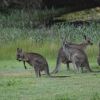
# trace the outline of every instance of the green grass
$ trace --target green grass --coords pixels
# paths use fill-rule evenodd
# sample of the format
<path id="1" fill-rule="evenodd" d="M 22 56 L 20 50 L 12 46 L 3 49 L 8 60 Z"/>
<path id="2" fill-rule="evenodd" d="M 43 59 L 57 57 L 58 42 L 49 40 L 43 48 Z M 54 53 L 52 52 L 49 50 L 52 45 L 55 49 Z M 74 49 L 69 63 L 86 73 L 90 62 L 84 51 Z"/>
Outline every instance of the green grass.
<path id="1" fill-rule="evenodd" d="M 100 73 L 96 72 L 98 73 L 76 73 L 72 68 L 73 68 L 72 66 L 70 72 L 66 70 L 66 66 L 64 65 L 62 65 L 61 70 L 59 73 L 54 75 L 54 74 L 51 76 L 70 76 L 68 77 L 61 77 L 49 78 L 44 75 L 43 74 L 41 78 L 36 78 L 35 75 L 34 71 L 31 67 L 27 65 L 28 66 L 28 70 L 25 70 L 22 63 L 14 60 L 15 61 L 11 60 L 9 61 L 7 60 L 3 61 L 0 61 L 0 100 L 99 100 L 100 98 L 100 89 L 99 91 L 100 85 Z M 50 70 L 51 71 L 54 69 L 55 65 L 55 61 L 53 60 L 48 59 Z M 100 70 L 99 66 L 97 66 L 96 62 L 92 63 L 92 69 L 96 71 L 99 70 Z"/>
<path id="2" fill-rule="evenodd" d="M 16 52 L 17 48 L 21 48 L 24 50 L 22 51 L 30 52 L 34 52 L 39 53 L 48 59 L 56 59 L 56 58 L 58 54 L 59 49 L 61 46 L 60 42 L 59 44 L 58 41 L 52 42 L 47 42 L 47 41 L 44 43 L 43 44 L 39 43 L 35 43 L 29 40 L 17 40 L 19 41 L 13 43 L 9 43 L 6 45 L 2 45 L 4 46 L 0 48 L 0 60 L 15 60 L 16 58 Z M 98 51 L 99 49 L 97 44 L 95 42 L 93 46 L 89 46 L 87 47 L 86 52 L 88 55 L 90 61 L 96 61 L 97 56 L 99 51 Z"/>

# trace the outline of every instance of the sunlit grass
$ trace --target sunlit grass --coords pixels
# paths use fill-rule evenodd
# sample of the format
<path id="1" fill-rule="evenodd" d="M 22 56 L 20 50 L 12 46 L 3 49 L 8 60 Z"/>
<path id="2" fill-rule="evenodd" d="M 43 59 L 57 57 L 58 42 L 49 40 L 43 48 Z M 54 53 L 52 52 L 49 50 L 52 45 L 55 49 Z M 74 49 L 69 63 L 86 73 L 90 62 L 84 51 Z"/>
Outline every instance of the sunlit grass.
<path id="1" fill-rule="evenodd" d="M 53 42 L 49 43 L 51 42 L 46 42 L 42 44 L 36 43 L 29 40 L 19 40 L 19 41 L 11 43 L 9 43 L 0 48 L 0 59 L 2 60 L 6 60 L 4 59 L 9 60 L 13 59 L 12 60 L 16 59 L 16 50 L 17 48 L 21 48 L 24 50 L 22 51 L 30 52 L 34 52 L 39 53 L 49 59 L 56 59 L 58 54 L 59 48 L 60 50 L 61 45 L 58 40 L 58 43 L 57 41 Z M 85 50 L 88 55 L 88 56 L 91 62 L 92 61 L 97 60 L 97 56 L 99 51 L 98 51 L 99 49 L 97 44 L 95 44 L 92 46 L 87 47 L 87 49 Z"/>
<path id="2" fill-rule="evenodd" d="M 60 17 L 58 18 L 63 19 L 67 19 L 65 20 L 69 22 L 72 21 L 70 22 L 75 21 L 81 20 L 82 21 L 87 21 L 92 20 L 93 21 L 100 20 L 100 7 L 95 7 L 97 8 L 87 9 L 82 11 L 78 11 L 70 13 L 67 13 L 63 15 Z"/>
<path id="3" fill-rule="evenodd" d="M 39 53 L 44 56 L 48 58 L 52 58 L 51 59 L 56 57 L 56 56 L 58 52 L 58 50 L 60 47 L 58 43 L 46 42 L 43 44 L 32 43 L 31 41 L 27 40 L 22 40 L 24 41 L 20 40 L 22 41 L 19 40 L 19 41 L 12 43 L 8 43 L 10 44 L 4 45 L 4 46 L 0 48 L 0 56 L 1 54 L 0 59 L 3 60 L 8 59 L 6 60 L 14 59 L 12 60 L 16 59 L 16 52 L 17 48 L 21 48 L 24 50 L 22 51 L 30 52 L 34 52 Z"/>

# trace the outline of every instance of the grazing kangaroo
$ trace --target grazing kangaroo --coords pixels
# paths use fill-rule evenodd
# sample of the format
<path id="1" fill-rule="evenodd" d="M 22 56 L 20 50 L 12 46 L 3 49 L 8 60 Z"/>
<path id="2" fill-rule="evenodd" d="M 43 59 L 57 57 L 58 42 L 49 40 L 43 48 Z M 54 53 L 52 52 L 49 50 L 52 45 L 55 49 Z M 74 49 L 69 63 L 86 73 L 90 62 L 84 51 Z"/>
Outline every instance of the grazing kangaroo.
<path id="1" fill-rule="evenodd" d="M 56 67 L 52 73 L 56 73 L 59 72 L 61 64 L 62 63 L 66 64 L 67 66 L 68 71 L 69 69 L 69 64 L 73 62 L 71 61 L 70 61 L 63 50 L 63 47 L 61 47 L 58 52 L 57 60 L 56 63 Z M 80 49 L 85 50 L 88 45 L 93 45 L 93 44 L 90 38 L 85 35 L 84 34 L 84 38 L 85 42 L 84 40 L 83 42 L 79 44 L 68 42 L 70 45 L 70 46 Z M 64 41 L 65 41 L 65 40 L 64 39 Z"/>
<path id="2" fill-rule="evenodd" d="M 97 62 L 100 67 L 100 41 L 99 43 L 99 53 L 97 58 Z"/>
<path id="3" fill-rule="evenodd" d="M 72 63 L 75 69 L 75 66 L 78 70 L 79 71 L 80 66 L 83 73 L 83 67 L 84 67 L 89 71 L 91 72 L 92 70 L 90 68 L 88 58 L 84 50 L 83 49 L 79 49 L 74 47 L 71 46 L 73 45 L 71 45 L 66 42 L 63 44 L 63 50 L 65 53 L 68 58 L 69 56 L 68 60 L 69 58 L 71 62 L 72 60 Z"/>
<path id="4" fill-rule="evenodd" d="M 41 71 L 45 71 L 45 73 L 49 76 L 50 76 L 48 64 L 45 58 L 41 55 L 37 53 L 25 52 L 21 51 L 23 50 L 19 48 L 17 48 L 17 53 L 16 57 L 18 58 L 15 58 L 19 61 L 23 61 L 25 65 L 25 61 L 26 62 L 33 67 L 34 67 L 35 73 L 37 77 L 40 77 L 41 75 Z M 26 67 L 25 66 L 25 68 L 26 68 Z"/>

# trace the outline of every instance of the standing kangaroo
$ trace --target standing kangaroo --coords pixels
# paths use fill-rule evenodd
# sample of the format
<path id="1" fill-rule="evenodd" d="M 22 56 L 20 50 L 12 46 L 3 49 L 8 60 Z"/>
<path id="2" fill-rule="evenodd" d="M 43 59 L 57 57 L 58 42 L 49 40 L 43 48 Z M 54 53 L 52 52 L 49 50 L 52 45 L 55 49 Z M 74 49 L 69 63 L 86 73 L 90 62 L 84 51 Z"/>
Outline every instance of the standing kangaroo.
<path id="1" fill-rule="evenodd" d="M 80 66 L 83 73 L 83 67 L 84 67 L 89 71 L 91 72 L 92 70 L 90 68 L 88 58 L 84 50 L 82 49 L 75 48 L 75 47 L 71 45 L 66 42 L 63 44 L 63 50 L 65 53 L 67 57 L 70 57 L 67 59 L 70 59 L 70 62 L 71 60 L 74 68 L 76 67 L 78 70 L 79 71 Z"/>
<path id="2" fill-rule="evenodd" d="M 73 62 L 71 61 L 70 61 L 63 50 L 63 47 L 61 47 L 58 52 L 57 60 L 56 63 L 56 67 L 53 72 L 54 73 L 55 73 L 59 72 L 61 64 L 62 63 L 66 64 L 67 66 L 68 71 L 69 69 L 69 64 Z M 88 45 L 93 45 L 93 43 L 92 43 L 90 38 L 88 36 L 87 38 L 85 34 L 84 37 L 85 41 L 81 42 L 83 43 L 77 44 L 69 42 L 67 42 L 71 45 L 70 46 L 80 49 L 84 50 Z"/>
<path id="3" fill-rule="evenodd" d="M 23 61 L 25 65 L 25 61 L 26 62 L 33 67 L 34 67 L 35 73 L 37 77 L 40 77 L 41 75 L 41 71 L 45 71 L 45 73 L 49 76 L 50 76 L 48 64 L 45 58 L 41 55 L 37 53 L 25 52 L 21 51 L 23 50 L 19 48 L 17 48 L 17 52 L 16 57 L 18 58 L 15 58 L 19 61 Z"/>
<path id="4" fill-rule="evenodd" d="M 100 41 L 99 43 L 99 53 L 97 58 L 97 62 L 100 67 Z"/>

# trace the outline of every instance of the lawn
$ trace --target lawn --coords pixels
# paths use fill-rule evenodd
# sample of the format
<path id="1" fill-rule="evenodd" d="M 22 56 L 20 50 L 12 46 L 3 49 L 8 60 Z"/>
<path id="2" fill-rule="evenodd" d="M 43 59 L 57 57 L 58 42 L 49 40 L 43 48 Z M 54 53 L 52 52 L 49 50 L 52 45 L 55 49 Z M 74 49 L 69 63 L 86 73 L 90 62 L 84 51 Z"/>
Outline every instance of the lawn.
<path id="1" fill-rule="evenodd" d="M 41 78 L 36 78 L 35 75 L 34 70 L 28 65 L 27 64 L 28 69 L 26 70 L 25 71 L 23 64 L 20 62 L 11 60 L 3 61 L 5 60 L 1 61 L 0 62 L 0 100 L 100 100 L 100 74 L 99 72 L 87 73 L 78 73 L 74 71 L 73 70 L 71 65 L 71 70 L 69 71 L 66 70 L 66 65 L 62 65 L 61 70 L 58 74 L 52 74 L 52 76 L 57 76 L 49 78 L 44 75 L 43 74 Z M 49 61 L 50 71 L 52 71 L 55 65 L 55 60 L 50 60 L 49 58 L 48 63 Z M 93 71 L 99 71 L 100 69 L 98 65 L 94 62 L 95 63 L 91 63 Z M 63 77 L 58 77 L 61 76 Z"/>

